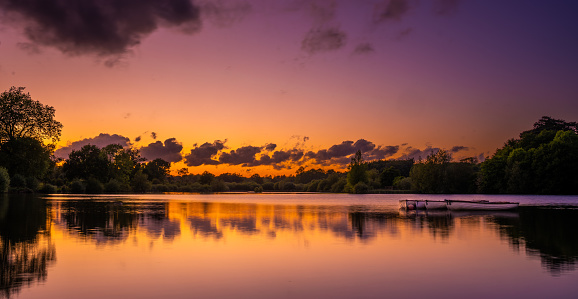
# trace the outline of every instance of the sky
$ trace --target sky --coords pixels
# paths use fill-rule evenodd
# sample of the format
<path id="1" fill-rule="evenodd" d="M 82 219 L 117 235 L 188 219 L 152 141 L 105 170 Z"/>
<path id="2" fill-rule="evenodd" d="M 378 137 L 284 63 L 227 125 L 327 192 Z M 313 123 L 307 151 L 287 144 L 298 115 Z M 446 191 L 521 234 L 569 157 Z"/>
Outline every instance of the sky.
<path id="1" fill-rule="evenodd" d="M 22 85 L 33 98 L 56 109 L 56 119 L 64 125 L 55 156 L 62 158 L 86 144 L 103 146 L 112 142 L 137 149 L 149 160 L 160 158 L 172 162 L 172 170 L 188 167 L 191 174 L 204 172 L 277 175 L 295 173 L 298 167 L 344 169 L 355 151 L 362 150 L 365 160 L 421 158 L 441 148 L 451 152 L 455 160 L 467 157 L 485 158 L 544 116 L 577 122 L 578 116 L 578 1 L 496 0 L 245 0 L 83 0 L 0 0 L 0 91 Z"/>

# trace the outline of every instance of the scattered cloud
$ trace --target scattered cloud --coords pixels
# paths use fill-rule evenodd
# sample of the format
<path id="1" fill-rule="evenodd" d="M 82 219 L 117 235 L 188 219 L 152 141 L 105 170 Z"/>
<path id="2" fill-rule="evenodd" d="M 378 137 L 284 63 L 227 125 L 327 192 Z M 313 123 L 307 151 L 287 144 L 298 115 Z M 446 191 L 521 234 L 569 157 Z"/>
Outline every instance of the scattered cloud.
<path id="1" fill-rule="evenodd" d="M 124 148 L 131 146 L 130 139 L 126 137 L 120 135 L 114 134 L 111 135 L 109 134 L 102 133 L 97 136 L 92 138 L 88 138 L 73 142 L 66 146 L 62 147 L 58 149 L 53 153 L 56 158 L 68 159 L 70 153 L 74 150 L 80 150 L 84 146 L 89 144 L 94 145 L 100 148 L 106 147 L 107 145 L 114 144 L 120 144 Z"/>
<path id="2" fill-rule="evenodd" d="M 343 166 L 349 163 L 352 155 L 356 153 L 358 150 L 362 152 L 365 159 L 369 161 L 371 160 L 384 159 L 395 155 L 399 150 L 399 146 L 377 146 L 373 143 L 364 139 L 360 139 L 355 142 L 351 141 L 344 141 L 340 144 L 333 145 L 327 149 L 323 149 L 316 152 L 310 151 L 306 153 L 306 157 L 313 160 L 314 164 L 329 165 L 339 165 Z"/>
<path id="3" fill-rule="evenodd" d="M 452 153 L 456 153 L 460 151 L 464 151 L 465 149 L 465 151 L 469 150 L 469 148 L 465 146 L 454 146 L 449 150 L 451 154 Z"/>
<path id="4" fill-rule="evenodd" d="M 157 137 L 157 133 L 153 132 L 151 132 L 151 138 L 155 140 L 156 140 Z"/>
<path id="5" fill-rule="evenodd" d="M 433 1 L 434 8 L 434 13 L 441 16 L 451 15 L 455 13 L 457 10 L 460 4 L 461 0 L 437 0 Z"/>
<path id="6" fill-rule="evenodd" d="M 252 10 L 252 5 L 245 1 L 224 1 L 206 0 L 196 2 L 200 7 L 202 19 L 211 23 L 218 27 L 224 28 L 233 26 L 234 24 L 242 21 L 248 13 L 249 14 Z"/>
<path id="7" fill-rule="evenodd" d="M 17 47 L 21 50 L 31 55 L 35 55 L 43 53 L 42 52 L 38 45 L 31 43 L 17 43 Z"/>
<path id="8" fill-rule="evenodd" d="M 405 29 L 400 31 L 397 36 L 396 39 L 397 41 L 401 41 L 408 37 L 410 35 L 411 35 L 414 29 L 412 28 L 407 28 Z"/>
<path id="9" fill-rule="evenodd" d="M 374 53 L 375 51 L 371 43 L 362 43 L 358 45 L 357 45 L 355 49 L 354 50 L 354 54 L 367 54 Z"/>
<path id="10" fill-rule="evenodd" d="M 315 54 L 320 52 L 324 52 L 336 50 L 340 48 L 345 45 L 346 39 L 346 33 L 337 28 L 314 28 L 309 31 L 306 35 L 302 42 L 302 50 L 310 54 Z"/>
<path id="11" fill-rule="evenodd" d="M 182 160 L 181 152 L 183 148 L 182 144 L 178 142 L 175 138 L 169 138 L 164 141 L 164 145 L 162 141 L 157 141 L 146 146 L 141 148 L 140 149 L 141 156 L 147 160 L 151 161 L 158 158 L 162 159 L 168 162 L 178 162 Z"/>
<path id="12" fill-rule="evenodd" d="M 424 160 L 430 155 L 437 153 L 440 149 L 440 148 L 435 147 L 428 146 L 424 149 L 423 150 L 409 146 L 404 150 L 402 154 L 398 159 L 401 160 L 410 159 L 414 159 L 415 161 Z"/>
<path id="13" fill-rule="evenodd" d="M 255 166 L 257 163 L 255 156 L 262 151 L 262 147 L 250 146 L 245 146 L 239 148 L 235 150 L 231 150 L 230 152 L 223 152 L 219 158 L 219 162 L 225 164 L 234 165 L 251 166 Z"/>
<path id="14" fill-rule="evenodd" d="M 188 166 L 213 165 L 217 165 L 221 163 L 218 160 L 214 160 L 213 157 L 214 157 L 225 148 L 225 141 L 216 140 L 212 143 L 207 142 L 199 146 L 195 144 L 193 148 L 190 153 L 185 155 L 185 164 Z"/>
<path id="15" fill-rule="evenodd" d="M 407 14 L 411 7 L 408 0 L 387 0 L 376 6 L 374 13 L 375 15 L 375 20 L 378 22 L 392 20 L 400 20 L 403 16 Z"/>

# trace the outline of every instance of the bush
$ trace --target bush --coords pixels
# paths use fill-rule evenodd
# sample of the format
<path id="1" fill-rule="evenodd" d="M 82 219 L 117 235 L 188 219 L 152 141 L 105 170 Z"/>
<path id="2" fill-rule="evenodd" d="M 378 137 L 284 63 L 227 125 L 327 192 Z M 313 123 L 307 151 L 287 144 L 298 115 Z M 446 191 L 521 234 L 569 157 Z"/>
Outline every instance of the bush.
<path id="1" fill-rule="evenodd" d="M 274 190 L 274 183 L 270 182 L 266 182 L 262 184 L 262 188 L 265 190 L 270 190 L 268 191 Z"/>
<path id="2" fill-rule="evenodd" d="M 259 186 L 255 188 L 254 191 L 256 193 L 262 193 L 263 191 L 263 187 L 261 186 Z"/>
<path id="3" fill-rule="evenodd" d="M 353 192 L 356 194 L 363 194 L 368 193 L 369 189 L 369 186 L 363 182 L 358 182 L 353 188 Z"/>
<path id="4" fill-rule="evenodd" d="M 225 192 L 229 191 L 229 187 L 225 184 L 223 180 L 219 179 L 213 179 L 210 185 L 211 192 Z"/>
<path id="5" fill-rule="evenodd" d="M 347 182 L 345 177 L 341 178 L 336 182 L 332 185 L 330 191 L 333 193 L 339 193 L 344 192 Z"/>
<path id="6" fill-rule="evenodd" d="M 42 186 L 39 190 L 39 192 L 46 194 L 56 194 L 57 192 L 57 187 L 51 184 L 46 183 L 42 185 Z"/>
<path id="7" fill-rule="evenodd" d="M 411 190 L 412 188 L 412 182 L 411 178 L 407 177 L 399 176 L 394 179 L 394 181 L 393 185 L 395 189 L 400 190 Z"/>
<path id="8" fill-rule="evenodd" d="M 77 179 L 70 183 L 69 191 L 74 194 L 81 194 L 85 192 L 85 187 L 82 181 Z"/>
<path id="9" fill-rule="evenodd" d="M 16 188 L 26 188 L 26 178 L 23 176 L 19 174 L 17 174 L 13 176 L 10 182 L 10 186 Z"/>
<path id="10" fill-rule="evenodd" d="M 151 191 L 153 192 L 160 193 L 169 192 L 170 190 L 169 186 L 162 184 L 153 184 L 152 187 Z"/>
<path id="11" fill-rule="evenodd" d="M 307 187 L 306 191 L 309 192 L 317 192 L 318 186 L 320 182 L 320 180 L 312 180 Z"/>
<path id="12" fill-rule="evenodd" d="M 3 193 L 7 191 L 10 185 L 10 178 L 8 172 L 4 167 L 0 167 L 0 193 Z"/>
<path id="13" fill-rule="evenodd" d="M 131 185 L 134 193 L 145 193 L 149 191 L 152 187 L 152 183 L 148 181 L 148 176 L 141 171 L 138 171 L 134 176 L 132 180 L 131 181 Z"/>
<path id="14" fill-rule="evenodd" d="M 288 191 L 292 191 L 296 190 L 296 187 L 294 183 L 292 182 L 286 182 L 283 186 L 283 190 Z"/>
<path id="15" fill-rule="evenodd" d="M 102 183 L 98 180 L 95 178 L 89 178 L 86 185 L 86 193 L 93 194 L 99 194 L 103 193 L 104 189 L 104 187 Z"/>
<path id="16" fill-rule="evenodd" d="M 26 180 L 26 187 L 34 191 L 38 190 L 40 186 L 40 182 L 34 177 L 27 177 Z"/>

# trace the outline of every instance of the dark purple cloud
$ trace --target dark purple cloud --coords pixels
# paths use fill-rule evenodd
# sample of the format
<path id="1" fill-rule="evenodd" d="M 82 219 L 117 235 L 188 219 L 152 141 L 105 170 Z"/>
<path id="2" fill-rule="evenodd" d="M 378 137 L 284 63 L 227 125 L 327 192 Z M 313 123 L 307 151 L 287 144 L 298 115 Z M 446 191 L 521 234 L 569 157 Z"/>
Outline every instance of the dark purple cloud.
<path id="1" fill-rule="evenodd" d="M 434 9 L 434 13 L 441 16 L 450 15 L 454 14 L 457 10 L 459 5 L 460 5 L 461 0 L 435 0 L 433 1 Z"/>
<path id="2" fill-rule="evenodd" d="M 12 14 L 9 19 L 14 21 L 16 26 L 22 27 L 28 39 L 33 43 L 38 45 L 54 47 L 64 53 L 72 55 L 93 54 L 104 56 L 124 54 L 140 43 L 142 39 L 160 27 L 178 27 L 189 32 L 197 31 L 200 27 L 200 9 L 189 0 L 86 0 L 78 1 L 56 0 L 0 0 L 0 9 Z"/>
<path id="3" fill-rule="evenodd" d="M 140 149 L 141 156 L 147 160 L 151 161 L 158 158 L 162 159 L 168 162 L 178 162 L 182 160 L 181 152 L 183 148 L 181 143 L 177 142 L 175 138 L 169 138 L 162 143 L 161 141 L 157 141 L 146 146 L 141 148 Z"/>
<path id="4" fill-rule="evenodd" d="M 251 13 L 252 7 L 250 3 L 243 1 L 226 2 L 222 1 L 206 0 L 208 1 L 198 1 L 202 15 L 202 19 L 211 23 L 218 27 L 224 28 L 229 27 L 243 20 L 247 14 Z"/>
<path id="5" fill-rule="evenodd" d="M 327 28 L 323 29 L 319 28 L 315 28 L 310 30 L 306 35 L 302 42 L 302 50 L 310 54 L 315 54 L 321 52 L 336 50 L 340 48 L 345 45 L 346 39 L 346 34 L 338 28 Z"/>
<path id="6" fill-rule="evenodd" d="M 376 21 L 399 20 L 411 9 L 410 4 L 408 0 L 389 0 L 384 2 L 380 5 L 376 6 L 375 17 Z"/>
<path id="7" fill-rule="evenodd" d="M 120 135 L 114 134 L 113 135 L 101 133 L 101 134 L 97 136 L 92 138 L 88 138 L 81 140 L 73 142 L 69 145 L 58 149 L 54 152 L 54 156 L 58 158 L 67 159 L 70 153 L 74 150 L 80 150 L 84 146 L 89 144 L 94 145 L 100 148 L 106 147 L 107 145 L 114 144 L 120 144 L 124 148 L 131 146 L 130 139 L 126 137 Z"/>
<path id="8" fill-rule="evenodd" d="M 362 43 L 358 45 L 357 45 L 355 49 L 354 50 L 354 54 L 367 54 L 374 53 L 375 51 L 371 43 Z"/>
<path id="9" fill-rule="evenodd" d="M 323 149 L 316 152 L 310 151 L 305 154 L 306 158 L 313 160 L 314 164 L 327 165 L 339 165 L 343 166 L 348 164 L 351 160 L 351 156 L 359 150 L 367 161 L 382 159 L 395 155 L 399 150 L 399 146 L 377 146 L 372 142 L 362 139 L 360 139 L 355 142 L 351 141 L 344 141 L 340 144 L 333 145 L 327 149 Z"/>
<path id="10" fill-rule="evenodd" d="M 221 163 L 217 160 L 213 159 L 217 154 L 225 148 L 224 144 L 227 140 L 223 141 L 217 140 L 213 143 L 205 143 L 199 146 L 198 147 L 195 143 L 194 147 L 189 154 L 185 155 L 185 164 L 188 166 L 213 165 L 217 165 Z"/>
<path id="11" fill-rule="evenodd" d="M 410 159 L 414 159 L 415 161 L 424 160 L 430 155 L 437 153 L 440 149 L 440 148 L 428 146 L 424 149 L 423 150 L 409 146 L 404 151 L 401 157 L 397 158 L 400 160 Z"/>
<path id="12" fill-rule="evenodd" d="M 277 145 L 273 143 L 268 143 L 270 144 L 265 145 L 265 150 L 270 151 L 276 150 L 274 149 L 278 146 Z"/>
<path id="13" fill-rule="evenodd" d="M 452 153 L 456 153 L 460 151 L 467 150 L 469 150 L 469 148 L 464 146 L 455 146 L 453 147 L 449 150 L 451 154 Z"/>
<path id="14" fill-rule="evenodd" d="M 256 157 L 254 157 L 262 151 L 262 147 L 250 146 L 244 146 L 226 153 L 222 153 L 219 158 L 219 162 L 225 164 L 234 165 L 253 166 L 257 164 Z"/>

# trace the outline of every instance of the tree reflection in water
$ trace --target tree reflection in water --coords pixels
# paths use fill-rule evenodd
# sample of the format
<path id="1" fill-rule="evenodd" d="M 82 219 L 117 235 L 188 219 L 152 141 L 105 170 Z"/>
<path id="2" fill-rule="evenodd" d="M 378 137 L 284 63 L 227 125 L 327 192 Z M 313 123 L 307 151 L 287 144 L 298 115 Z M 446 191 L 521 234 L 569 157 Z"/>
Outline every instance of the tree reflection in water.
<path id="1" fill-rule="evenodd" d="M 49 210 L 45 200 L 30 196 L 9 197 L 3 196 L 0 200 L 0 297 L 10 298 L 10 296 L 19 292 L 23 286 L 29 286 L 38 281 L 46 280 L 48 267 L 56 262 L 56 253 L 55 248 L 50 239 L 50 223 L 47 218 Z"/>
<path id="2" fill-rule="evenodd" d="M 249 236 L 248 240 L 259 240 L 260 235 L 272 241 L 282 235 L 293 237 L 298 234 L 329 233 L 333 238 L 354 242 L 370 243 L 385 235 L 395 236 L 408 233 L 409 239 L 413 236 L 429 235 L 432 241 L 452 242 L 455 231 L 466 228 L 474 232 L 482 228 L 496 231 L 511 244 L 512 248 L 524 248 L 526 254 L 539 257 L 551 275 L 560 275 L 567 271 L 574 270 L 578 254 L 578 235 L 574 232 L 578 225 L 578 209 L 567 208 L 521 207 L 517 212 L 474 212 L 458 213 L 446 211 L 418 211 L 404 212 L 391 208 L 382 208 L 363 205 L 289 205 L 243 203 L 119 200 L 115 198 L 46 200 L 33 197 L 17 198 L 0 198 L 0 284 L 2 297 L 8 297 L 20 291 L 22 287 L 47 279 L 47 268 L 56 262 L 55 248 L 50 237 L 50 224 L 54 223 L 73 237 L 105 246 L 125 241 L 131 236 L 159 239 L 171 242 L 181 234 L 181 227 L 189 226 L 193 236 L 197 235 L 218 241 L 234 235 Z"/>
<path id="3" fill-rule="evenodd" d="M 575 266 L 578 259 L 578 235 L 577 231 L 578 225 L 578 209 L 574 208 L 540 207 L 519 207 L 519 218 L 512 219 L 502 218 L 495 220 L 502 235 L 507 237 L 511 245 L 515 249 L 519 249 L 521 245 L 525 246 L 525 250 L 527 255 L 540 258 L 543 266 L 548 270 L 551 275 L 558 276 L 565 272 L 575 270 Z"/>

